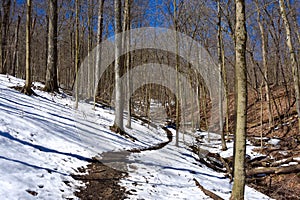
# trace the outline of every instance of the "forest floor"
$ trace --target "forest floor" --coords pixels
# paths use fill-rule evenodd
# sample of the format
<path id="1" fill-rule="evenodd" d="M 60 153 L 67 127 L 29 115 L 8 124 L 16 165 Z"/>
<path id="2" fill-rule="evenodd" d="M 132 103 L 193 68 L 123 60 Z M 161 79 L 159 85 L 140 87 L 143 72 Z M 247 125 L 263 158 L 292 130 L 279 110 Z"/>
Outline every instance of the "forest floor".
<path id="1" fill-rule="evenodd" d="M 300 143 L 300 134 L 298 130 L 298 124 L 294 94 L 291 86 L 271 86 L 272 95 L 271 96 L 272 122 L 269 124 L 269 117 L 270 115 L 265 93 L 262 95 L 263 99 L 260 98 L 261 95 L 254 91 L 250 91 L 248 94 L 248 121 L 247 125 L 248 139 L 257 148 L 253 150 L 268 156 L 261 161 L 262 165 L 258 167 L 269 167 L 274 166 L 274 163 L 282 163 L 279 168 L 287 167 L 288 166 L 293 165 L 298 169 L 282 174 L 273 173 L 267 174 L 261 174 L 262 176 L 258 178 L 248 180 L 248 185 L 269 196 L 276 199 L 300 199 L 300 175 L 299 171 Z M 230 112 L 233 113 L 234 108 L 233 95 L 230 95 Z M 234 116 L 231 114 L 231 128 L 233 131 Z"/>
<path id="2" fill-rule="evenodd" d="M 108 165 L 102 163 L 101 160 L 96 160 L 88 164 L 86 168 L 82 168 L 81 171 L 85 175 L 73 175 L 73 178 L 77 180 L 85 182 L 85 186 L 80 188 L 80 190 L 75 192 L 76 196 L 83 200 L 96 200 L 103 199 L 118 200 L 122 200 L 126 198 L 126 193 L 128 194 L 129 191 L 126 191 L 126 188 L 119 185 L 121 179 L 128 175 L 127 173 L 113 168 Z M 128 156 L 123 154 L 124 158 Z"/>
<path id="3" fill-rule="evenodd" d="M 79 175 L 73 175 L 73 178 L 84 182 L 86 186 L 79 188 L 81 189 L 74 194 L 82 200 L 97 200 L 101 199 L 118 200 L 122 200 L 127 198 L 127 195 L 132 194 L 136 190 L 128 190 L 123 186 L 120 185 L 121 179 L 129 175 L 126 171 L 126 165 L 130 162 L 128 158 L 130 154 L 135 153 L 139 153 L 144 151 L 148 151 L 157 150 L 161 149 L 171 142 L 173 137 L 171 131 L 165 129 L 168 140 L 167 142 L 162 142 L 155 145 L 149 147 L 116 152 L 105 152 L 100 155 L 100 158 L 98 157 L 93 158 L 93 161 L 85 168 L 79 168 L 78 170 L 85 174 Z M 134 183 L 137 184 L 137 182 Z"/>
<path id="4" fill-rule="evenodd" d="M 297 130 L 297 118 L 295 112 L 295 104 L 286 102 L 282 87 L 277 87 L 274 94 L 277 95 L 274 99 L 272 109 L 277 111 L 273 115 L 275 125 L 271 126 L 268 125 L 268 112 L 266 102 L 258 100 L 253 93 L 249 95 L 249 105 L 248 110 L 249 114 L 248 123 L 248 139 L 252 146 L 254 146 L 253 151 L 258 153 L 262 156 L 258 159 L 254 158 L 253 161 L 260 161 L 256 166 L 252 162 L 247 162 L 247 172 L 258 167 L 268 167 L 275 166 L 274 163 L 282 163 L 277 165 L 278 169 L 291 166 L 299 166 L 300 162 L 300 136 Z M 128 176 L 128 174 L 109 167 L 101 162 L 88 165 L 89 174 L 84 176 L 89 183 L 87 187 L 82 189 L 77 195 L 83 199 L 99 199 L 99 195 L 103 199 L 126 199 L 127 195 L 133 195 L 136 189 L 127 190 L 118 184 L 124 177 Z M 258 173 L 252 176 L 248 176 L 247 185 L 275 199 L 290 199 L 295 200 L 300 199 L 300 176 L 299 167 L 284 173 L 269 173 L 271 174 Z M 121 154 L 122 159 L 127 159 L 129 153 Z M 276 104 L 280 101 L 280 110 Z M 103 172 L 99 177 L 99 169 Z M 263 116 L 262 120 L 257 116 Z M 94 196 L 89 194 L 98 194 Z M 263 114 L 259 114 L 262 110 Z M 104 155 L 104 160 L 107 155 Z M 96 186 L 100 184 L 102 186 Z"/>
<path id="5" fill-rule="evenodd" d="M 73 109 L 74 102 L 72 98 L 61 91 L 61 94 L 50 94 L 39 90 L 44 86 L 40 83 L 33 83 L 36 96 L 26 96 L 12 88 L 24 85 L 24 80 L 1 75 L 0 80 L 0 183 L 0 195 L 2 199 L 45 199 L 49 200 L 64 199 L 77 199 L 80 194 L 82 199 L 120 199 L 124 198 L 135 199 L 211 199 L 206 191 L 210 191 L 224 199 L 229 199 L 232 188 L 232 183 L 224 171 L 224 167 L 217 171 L 207 166 L 209 153 L 200 158 L 199 152 L 192 153 L 190 146 L 196 143 L 195 137 L 200 135 L 204 142 L 200 146 L 225 158 L 233 157 L 233 142 L 228 142 L 228 150 L 224 152 L 220 150 L 220 135 L 211 133 L 199 132 L 184 135 L 180 135 L 178 147 L 172 139 L 171 134 L 166 134 L 166 130 L 158 126 L 154 127 L 138 119 L 132 118 L 132 129 L 125 128 L 126 132 L 137 139 L 136 141 L 113 132 L 109 129 L 114 119 L 114 111 L 110 108 L 97 107 L 94 111 L 91 104 L 84 102 L 79 102 L 79 109 Z M 253 187 L 263 192 L 272 191 L 278 191 L 268 194 L 272 197 L 280 199 L 298 199 L 290 196 L 293 194 L 297 195 L 297 183 L 299 187 L 299 175 L 290 173 L 284 179 L 276 175 L 267 175 L 248 184 L 245 189 L 245 199 L 269 199 L 269 197 L 257 191 Z M 293 133 L 277 140 L 271 135 L 264 135 L 264 151 L 268 150 L 268 145 L 272 145 L 278 149 L 279 144 L 281 149 L 277 153 L 296 157 L 285 164 L 290 166 L 300 160 L 296 150 L 299 146 L 297 140 L 294 147 L 289 137 L 294 137 Z M 254 151 L 253 145 L 247 142 L 247 153 L 252 161 L 262 157 L 262 151 Z M 276 159 L 283 161 L 281 157 L 272 154 L 277 151 L 270 151 L 267 163 Z M 276 179 L 282 185 L 275 190 Z M 289 187 L 293 190 L 282 189 L 283 186 Z M 248 136 L 256 141 L 257 136 Z M 289 178 L 285 185 L 281 182 Z M 93 196 L 98 193 L 105 196 Z M 175 135 L 174 129 L 169 129 Z M 291 124 L 293 120 L 285 122 Z M 212 137 L 209 143 L 208 136 Z M 271 185 L 269 178 L 272 178 Z M 217 165 L 221 164 L 213 162 Z M 285 190 L 286 194 L 282 194 Z"/>

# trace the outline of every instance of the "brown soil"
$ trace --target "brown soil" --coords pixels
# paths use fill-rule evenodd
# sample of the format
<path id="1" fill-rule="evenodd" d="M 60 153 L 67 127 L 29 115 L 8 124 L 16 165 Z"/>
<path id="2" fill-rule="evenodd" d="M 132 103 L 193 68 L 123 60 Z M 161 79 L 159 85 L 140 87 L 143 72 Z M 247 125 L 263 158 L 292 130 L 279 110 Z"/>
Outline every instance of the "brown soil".
<path id="1" fill-rule="evenodd" d="M 254 91 L 249 91 L 248 96 L 248 118 L 247 129 L 248 137 L 253 143 L 257 143 L 257 151 L 262 153 L 275 160 L 281 160 L 290 157 L 300 157 L 300 134 L 298 131 L 297 117 L 294 94 L 292 90 L 292 86 L 285 87 L 283 86 L 272 86 L 271 89 L 273 124 L 269 125 L 268 120 L 269 114 L 267 102 L 265 98 L 265 94 L 263 94 L 263 99 L 260 99 L 258 94 Z M 249 186 L 275 199 L 300 199 L 300 173 L 289 173 L 291 174 L 272 175 L 268 175 L 260 179 L 253 183 L 249 184 Z M 280 139 L 280 143 L 277 145 L 271 145 L 266 142 L 263 142 L 263 148 L 260 147 L 260 140 L 255 140 L 252 138 L 262 136 L 269 139 L 274 138 Z M 234 109 L 234 97 L 233 93 L 230 97 L 230 112 L 233 113 Z M 232 113 L 230 122 L 231 132 L 234 130 L 234 116 Z M 262 105 L 263 117 L 261 121 L 261 106 Z M 260 124 L 262 120 L 264 124 Z M 286 90 L 287 87 L 289 91 Z"/>
<path id="2" fill-rule="evenodd" d="M 266 177 L 263 181 L 249 184 L 249 186 L 254 188 L 269 196 L 278 200 L 281 199 L 295 200 L 299 200 L 300 198 L 299 194 L 300 188 L 300 177 L 298 173 L 298 175 L 293 173 L 294 174 L 275 175 L 271 175 Z"/>
<path id="3" fill-rule="evenodd" d="M 105 152 L 100 155 L 100 158 L 93 158 L 93 162 L 92 162 L 85 168 L 79 168 L 78 171 L 86 174 L 80 175 L 73 175 L 74 179 L 83 181 L 87 187 L 82 187 L 74 194 L 78 197 L 83 200 L 121 200 L 126 199 L 127 195 L 135 191 L 126 191 L 126 188 L 119 185 L 121 179 L 128 175 L 127 170 L 127 163 L 129 163 L 128 156 L 132 153 L 139 153 L 145 151 L 157 150 L 162 148 L 172 141 L 172 132 L 165 128 L 168 140 L 167 142 L 163 142 L 147 148 L 139 149 L 133 149 L 128 151 L 112 152 Z"/>
<path id="4" fill-rule="evenodd" d="M 85 169 L 88 174 L 84 175 L 73 175 L 74 179 L 83 181 L 86 185 L 86 187 L 79 188 L 81 189 L 74 194 L 82 200 L 98 200 L 102 199 L 107 200 L 105 199 L 116 200 L 121 200 L 126 198 L 125 188 L 120 186 L 119 183 L 120 179 L 126 176 L 127 173 L 114 169 L 100 162 L 93 162 L 87 166 L 87 169 Z"/>

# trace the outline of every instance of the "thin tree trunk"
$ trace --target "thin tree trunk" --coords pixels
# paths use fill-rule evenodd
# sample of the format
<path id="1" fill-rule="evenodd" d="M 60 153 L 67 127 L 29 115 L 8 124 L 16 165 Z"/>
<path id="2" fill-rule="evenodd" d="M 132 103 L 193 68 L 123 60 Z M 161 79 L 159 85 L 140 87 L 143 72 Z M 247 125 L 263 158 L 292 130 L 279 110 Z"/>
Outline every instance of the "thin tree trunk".
<path id="1" fill-rule="evenodd" d="M 49 5 L 47 8 L 47 15 L 44 17 L 46 17 L 45 21 L 46 19 L 46 31 L 47 35 L 45 35 L 45 55 L 44 53 L 45 58 L 48 58 L 48 46 L 49 36 L 48 38 L 49 32 Z M 44 63 L 42 64 L 46 64 L 43 66 L 46 66 L 46 74 L 47 72 L 47 67 L 48 59 L 45 59 Z M 43 79 L 45 78 L 43 73 Z"/>
<path id="2" fill-rule="evenodd" d="M 225 66 L 225 54 L 223 38 L 222 33 L 221 35 L 221 48 L 222 62 L 222 66 L 223 78 L 225 93 L 225 104 L 226 108 L 225 125 L 225 131 L 227 135 L 227 140 L 229 137 L 229 91 L 228 87 L 227 74 Z"/>
<path id="3" fill-rule="evenodd" d="M 18 50 L 19 36 L 19 30 L 21 19 L 21 18 L 19 15 L 18 18 L 17 25 L 15 31 L 14 45 L 13 60 L 12 66 L 13 68 L 12 72 L 12 76 L 16 76 L 17 59 L 18 54 Z"/>
<path id="4" fill-rule="evenodd" d="M 74 50 L 73 43 L 73 32 L 71 32 L 75 29 L 71 28 L 70 29 L 69 35 L 70 43 L 70 61 L 72 65 L 72 66 L 76 66 L 74 64 L 74 55 L 73 57 L 74 53 L 73 55 Z M 73 88 L 73 84 L 72 86 L 70 76 L 72 73 L 72 68 L 74 67 L 69 67 L 68 69 L 69 75 L 67 78 L 67 80 L 68 88 L 74 89 Z"/>
<path id="5" fill-rule="evenodd" d="M 75 9 L 75 22 L 76 26 L 75 35 L 75 75 L 76 73 L 75 82 L 75 109 L 79 108 L 78 107 L 78 102 L 79 98 L 78 95 L 79 89 L 78 78 L 79 60 L 79 0 L 76 0 L 75 3 L 76 8 Z"/>
<path id="6" fill-rule="evenodd" d="M 267 57 L 268 53 L 267 42 L 268 42 L 267 39 L 263 23 L 265 21 L 260 19 L 261 18 L 260 9 L 258 2 L 258 0 L 255 1 L 255 2 L 257 10 L 257 20 L 259 27 L 261 35 L 261 41 L 262 47 L 261 45 L 262 50 L 263 68 L 263 76 L 262 85 L 263 83 L 265 87 L 266 97 L 266 101 L 268 105 L 268 111 L 269 123 L 269 127 L 272 127 L 273 121 L 272 104 L 271 106 L 270 93 L 268 79 L 268 68 Z"/>
<path id="7" fill-rule="evenodd" d="M 2 16 L 2 9 L 0 9 L 0 71 L 2 71 L 2 66 L 3 68 L 2 62 L 3 64 L 2 53 L 3 55 L 2 50 L 3 50 L 2 43 L 3 30 L 1 29 L 3 29 Z"/>
<path id="8" fill-rule="evenodd" d="M 179 108 L 180 94 L 179 86 L 180 88 L 179 81 L 179 54 L 178 56 L 179 49 L 178 45 L 177 24 L 177 0 L 173 0 L 174 16 L 174 22 L 175 34 L 176 52 L 176 88 L 176 97 L 177 95 L 176 102 L 176 138 L 175 145 L 178 146 L 179 146 Z"/>
<path id="9" fill-rule="evenodd" d="M 1 17 L 2 23 L 2 34 L 1 32 L 2 37 L 1 42 L 2 42 L 1 47 L 2 48 L 1 53 L 2 59 L 1 57 L 2 64 L 1 62 L 0 74 L 5 74 L 7 73 L 7 69 L 8 49 L 7 45 L 8 43 L 8 39 L 9 25 L 11 6 L 11 0 L 4 0 L 2 1 L 3 13 L 3 20 Z"/>
<path id="10" fill-rule="evenodd" d="M 219 59 L 218 63 L 220 72 L 219 77 L 219 119 L 220 123 L 219 125 L 221 136 L 222 145 L 222 149 L 223 151 L 227 150 L 227 149 L 223 127 L 223 116 L 224 118 L 223 111 L 223 90 L 224 86 L 223 81 L 223 75 L 224 73 L 222 65 L 223 65 L 222 46 L 222 40 L 221 19 L 221 15 L 220 0 L 218 0 L 218 41 L 218 59 Z"/>
<path id="11" fill-rule="evenodd" d="M 101 77 L 99 77 L 100 75 L 101 57 L 101 47 L 100 45 L 102 41 L 103 29 L 103 14 L 104 0 L 99 0 L 98 19 L 97 35 L 96 58 L 95 72 L 94 83 L 94 95 L 93 93 L 94 99 L 94 108 L 95 110 L 96 98 L 98 90 L 98 85 Z"/>
<path id="12" fill-rule="evenodd" d="M 261 149 L 263 146 L 263 90 L 261 85 L 260 89 L 260 93 L 261 97 L 260 95 L 261 100 L 260 109 L 260 118 L 261 132 L 261 139 L 260 137 L 261 141 Z"/>
<path id="13" fill-rule="evenodd" d="M 279 1 L 281 16 L 283 20 L 285 26 L 286 32 L 286 42 L 289 49 L 290 59 L 292 70 L 294 83 L 296 99 L 296 107 L 298 115 L 298 128 L 300 132 L 300 92 L 299 83 L 300 85 L 299 78 L 299 73 L 297 63 L 296 56 L 292 42 L 292 38 L 290 25 L 288 20 L 285 7 L 284 0 L 279 0 Z"/>
<path id="14" fill-rule="evenodd" d="M 88 20 L 87 24 L 88 28 L 88 57 L 87 82 L 88 83 L 87 87 L 87 94 L 88 100 L 91 96 L 92 86 L 93 83 L 94 85 L 94 74 L 92 66 L 92 62 L 93 64 L 91 54 L 93 42 L 93 25 L 92 21 L 93 13 L 94 0 L 92 0 L 90 4 L 88 6 Z"/>
<path id="15" fill-rule="evenodd" d="M 236 126 L 234 148 L 234 183 L 232 193 L 230 199 L 235 200 L 240 200 L 244 199 L 245 181 L 245 165 L 246 143 L 246 132 L 247 110 L 247 81 L 246 58 L 246 47 L 247 33 L 246 29 L 245 8 L 245 0 L 235 0 L 236 8 L 236 16 L 235 39 L 235 60 L 236 58 L 235 69 L 236 98 Z"/>
<path id="16" fill-rule="evenodd" d="M 200 130 L 201 130 L 201 103 L 199 99 L 201 99 L 201 95 L 199 83 L 199 77 L 197 73 L 196 76 L 196 96 L 198 116 L 196 122 L 197 123 L 196 128 Z"/>
<path id="17" fill-rule="evenodd" d="M 58 82 L 57 77 L 57 64 L 58 60 L 57 45 L 57 23 L 58 19 L 57 6 L 57 0 L 49 0 L 49 16 L 48 37 L 48 49 L 47 64 L 46 81 L 45 85 L 44 90 L 48 92 L 59 92 Z"/>
<path id="18" fill-rule="evenodd" d="M 293 8 L 292 7 L 290 0 L 288 0 L 287 3 L 288 8 L 290 11 L 291 16 L 293 21 L 294 26 L 294 30 L 296 34 L 299 45 L 300 45 L 300 36 L 299 27 L 296 14 Z"/>
<path id="19" fill-rule="evenodd" d="M 185 110 L 181 109 L 180 115 L 182 120 L 182 134 L 183 142 L 185 142 L 186 125 L 186 123 Z M 182 105 L 186 105 L 187 101 L 186 103 L 186 98 L 182 98 L 187 96 L 186 94 L 186 90 L 182 89 L 184 88 L 180 86 L 180 94 L 179 92 L 180 98 L 180 104 Z M 181 85 L 181 80 L 180 83 Z"/>
<path id="20" fill-rule="evenodd" d="M 131 25 L 131 2 L 132 4 L 131 0 L 125 0 L 124 13 L 124 26 L 123 28 L 126 33 L 125 35 L 124 33 L 125 40 L 124 42 L 127 52 L 125 59 L 125 64 L 127 71 L 126 73 L 127 77 L 127 95 L 127 101 L 128 99 L 127 106 L 128 114 L 127 118 L 127 122 L 126 126 L 127 128 L 131 128 L 131 90 L 130 71 L 130 60 L 131 58 L 129 50 L 130 50 L 130 32 L 129 32 Z"/>
<path id="21" fill-rule="evenodd" d="M 192 125 L 191 123 L 192 127 L 190 128 L 192 128 L 192 132 L 195 132 L 195 121 L 194 116 L 196 108 L 195 110 L 195 105 L 193 102 L 191 106 L 192 111 L 191 109 L 191 113 L 192 117 L 191 115 L 192 121 L 191 120 Z M 196 95 L 195 93 L 197 93 L 193 90 L 190 90 L 190 96 L 192 97 Z"/>
<path id="22" fill-rule="evenodd" d="M 146 103 L 147 101 L 146 108 L 146 114 L 148 121 L 148 129 L 151 121 L 150 111 L 151 101 L 152 95 L 151 93 L 152 89 L 151 84 L 150 84 L 146 86 L 146 90 L 148 91 L 146 97 Z"/>
<path id="23" fill-rule="evenodd" d="M 208 123 L 208 115 L 207 100 L 208 102 L 207 93 L 205 87 L 202 83 L 201 86 L 201 95 L 202 103 L 203 117 L 205 126 L 205 130 L 207 130 L 207 141 L 210 143 L 211 136 Z"/>

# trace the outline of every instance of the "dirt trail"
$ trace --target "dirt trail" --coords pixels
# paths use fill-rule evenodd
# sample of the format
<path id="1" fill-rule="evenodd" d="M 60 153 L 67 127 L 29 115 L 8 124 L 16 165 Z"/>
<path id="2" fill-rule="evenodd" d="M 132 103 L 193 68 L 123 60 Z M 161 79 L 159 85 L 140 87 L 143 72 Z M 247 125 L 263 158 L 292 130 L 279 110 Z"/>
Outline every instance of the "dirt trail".
<path id="1" fill-rule="evenodd" d="M 153 146 L 141 149 L 134 149 L 126 151 L 114 152 L 105 152 L 101 154 L 101 159 L 97 158 L 93 158 L 93 162 L 91 162 L 86 168 L 78 169 L 82 172 L 87 172 L 87 175 L 73 175 L 74 179 L 83 181 L 86 185 L 86 187 L 82 187 L 79 191 L 74 194 L 82 200 L 101 200 L 99 199 L 119 200 L 126 199 L 126 196 L 131 192 L 126 190 L 126 188 L 120 186 L 119 183 L 120 180 L 128 175 L 127 170 L 127 165 L 130 161 L 128 160 L 128 156 L 132 153 L 138 153 L 144 151 L 158 150 L 164 147 L 172 141 L 172 133 L 167 128 L 163 128 L 166 132 L 168 140 L 167 142 L 160 143 Z"/>

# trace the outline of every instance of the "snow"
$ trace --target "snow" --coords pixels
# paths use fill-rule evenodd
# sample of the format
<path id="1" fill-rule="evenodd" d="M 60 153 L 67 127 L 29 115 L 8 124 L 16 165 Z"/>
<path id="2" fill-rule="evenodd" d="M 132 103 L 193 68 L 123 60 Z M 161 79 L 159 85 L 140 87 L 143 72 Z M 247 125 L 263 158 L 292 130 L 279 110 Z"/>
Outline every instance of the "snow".
<path id="1" fill-rule="evenodd" d="M 167 140 L 165 132 L 161 129 L 143 126 L 139 121 L 133 120 L 132 129 L 125 129 L 128 133 L 138 138 L 139 142 L 133 142 L 111 132 L 109 128 L 113 123 L 114 116 L 113 110 L 98 108 L 94 111 L 91 104 L 80 102 L 78 111 L 74 109 L 74 100 L 64 93 L 54 95 L 38 90 L 34 90 L 38 96 L 26 96 L 11 88 L 13 86 L 23 86 L 24 81 L 10 76 L 0 75 L 0 199 L 45 199 L 49 200 L 66 199 L 77 199 L 73 193 L 84 183 L 72 179 L 71 174 L 79 173 L 76 168 L 88 165 L 89 159 L 104 152 L 147 147 Z M 229 199 L 232 185 L 225 176 L 195 162 L 195 155 L 186 148 L 186 143 L 192 143 L 194 139 L 191 135 L 185 135 L 185 141 L 181 138 L 179 147 L 175 147 L 175 140 L 160 150 L 131 154 L 129 158 L 132 162 L 128 163 L 129 176 L 123 179 L 121 184 L 129 190 L 134 190 L 129 199 L 209 199 L 194 183 L 193 178 L 197 179 L 204 188 L 208 189 L 225 199 Z M 246 199 L 269 199 L 268 197 L 246 186 Z M 232 151 L 232 144 L 229 144 L 229 151 L 222 152 L 222 156 L 230 156 Z M 210 149 L 221 152 L 216 142 Z M 43 87 L 41 83 L 34 83 L 35 86 Z M 36 193 L 36 197 L 28 192 L 30 191 Z M 250 146 L 247 150 L 251 154 Z"/>
<path id="2" fill-rule="evenodd" d="M 279 139 L 273 138 L 269 140 L 268 143 L 269 144 L 274 145 L 274 146 L 278 145 L 281 140 Z"/>
<path id="3" fill-rule="evenodd" d="M 294 165 L 298 165 L 298 162 L 290 162 L 287 164 L 283 164 L 280 166 L 285 167 Z"/>
<path id="4" fill-rule="evenodd" d="M 300 161 L 300 157 L 297 157 L 292 159 L 296 160 L 294 161 Z"/>

